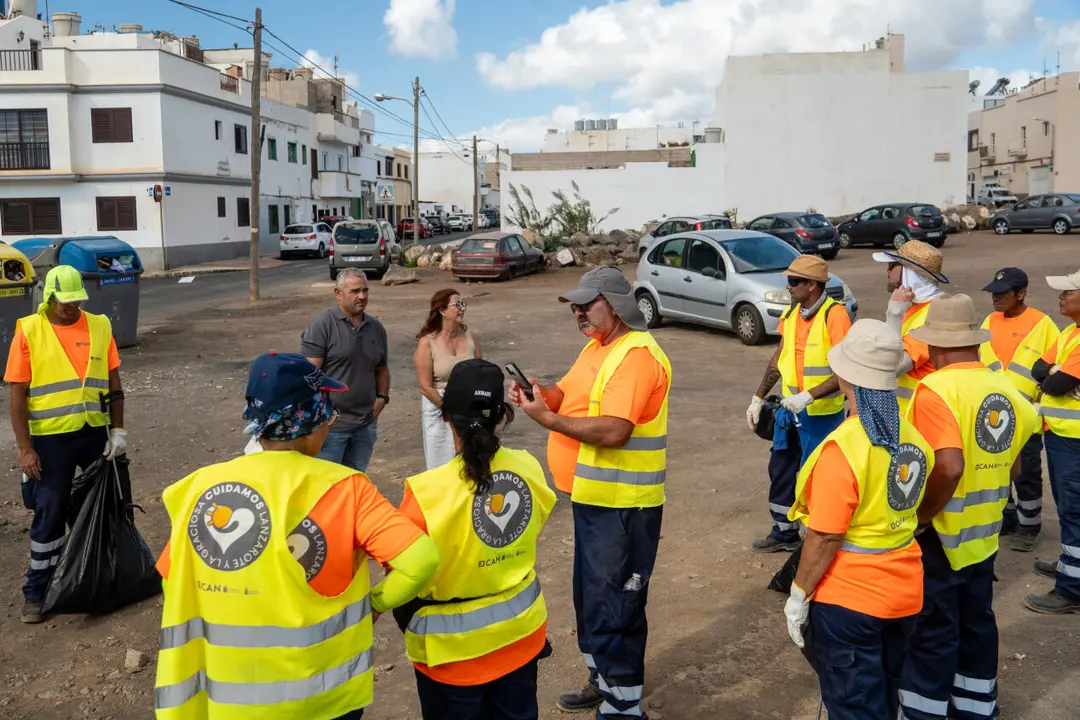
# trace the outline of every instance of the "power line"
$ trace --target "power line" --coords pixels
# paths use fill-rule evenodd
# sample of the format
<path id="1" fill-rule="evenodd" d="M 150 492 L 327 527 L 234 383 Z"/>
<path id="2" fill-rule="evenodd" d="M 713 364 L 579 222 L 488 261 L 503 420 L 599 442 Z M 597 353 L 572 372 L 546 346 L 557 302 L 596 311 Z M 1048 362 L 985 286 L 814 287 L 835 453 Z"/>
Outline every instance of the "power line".
<path id="1" fill-rule="evenodd" d="M 462 162 L 468 165 L 472 164 L 470 161 L 459 155 L 457 153 L 450 144 L 450 141 L 440 136 L 438 140 L 442 141 L 447 150 Z M 421 98 L 420 106 L 432 124 L 435 124 L 428 112 L 426 105 Z"/>
<path id="2" fill-rule="evenodd" d="M 447 132 L 461 147 L 468 149 L 466 145 L 459 140 L 455 134 L 450 129 L 435 106 L 426 90 L 423 90 L 423 94 L 431 108 L 433 110 Z"/>
<path id="3" fill-rule="evenodd" d="M 200 13 L 206 15 L 216 16 L 220 18 L 225 18 L 250 25 L 254 25 L 254 21 L 230 15 L 206 8 L 201 7 L 177 0 L 167 0 L 170 2 L 177 5 Z"/>

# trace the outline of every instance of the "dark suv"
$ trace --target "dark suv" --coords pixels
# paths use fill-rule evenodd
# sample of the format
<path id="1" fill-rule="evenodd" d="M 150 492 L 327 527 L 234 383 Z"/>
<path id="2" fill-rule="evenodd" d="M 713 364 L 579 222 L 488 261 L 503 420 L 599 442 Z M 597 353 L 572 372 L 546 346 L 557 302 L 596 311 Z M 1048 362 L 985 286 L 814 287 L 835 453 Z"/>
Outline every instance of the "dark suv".
<path id="1" fill-rule="evenodd" d="M 862 244 L 891 246 L 898 248 L 909 240 L 920 240 L 938 248 L 943 246 L 948 230 L 948 225 L 939 209 L 933 205 L 922 203 L 899 203 L 882 205 L 869 208 L 850 220 L 839 224 L 837 228 L 840 248 L 848 248 Z"/>
<path id="2" fill-rule="evenodd" d="M 453 231 L 445 224 L 442 217 L 437 215 L 430 215 L 424 217 L 432 227 L 434 234 L 447 234 Z"/>
<path id="3" fill-rule="evenodd" d="M 764 215 L 747 224 L 746 229 L 767 233 L 775 236 L 787 243 L 803 254 L 819 255 L 826 260 L 833 260 L 839 252 L 837 230 L 825 216 L 816 213 L 800 212 L 784 212 Z"/>

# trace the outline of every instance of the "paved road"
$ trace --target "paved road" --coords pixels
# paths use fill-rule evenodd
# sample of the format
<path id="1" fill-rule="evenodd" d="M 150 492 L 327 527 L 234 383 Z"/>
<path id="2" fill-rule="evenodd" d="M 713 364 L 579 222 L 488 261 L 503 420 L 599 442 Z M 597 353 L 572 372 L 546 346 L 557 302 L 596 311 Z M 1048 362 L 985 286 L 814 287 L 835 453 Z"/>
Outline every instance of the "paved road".
<path id="1" fill-rule="evenodd" d="M 471 232 L 457 232 L 443 235 L 437 234 L 430 238 L 422 239 L 420 245 L 439 245 L 463 239 L 475 233 Z M 404 239 L 403 245 L 407 245 L 412 244 L 411 234 Z M 479 232 L 485 232 L 488 230 L 482 230 Z"/>

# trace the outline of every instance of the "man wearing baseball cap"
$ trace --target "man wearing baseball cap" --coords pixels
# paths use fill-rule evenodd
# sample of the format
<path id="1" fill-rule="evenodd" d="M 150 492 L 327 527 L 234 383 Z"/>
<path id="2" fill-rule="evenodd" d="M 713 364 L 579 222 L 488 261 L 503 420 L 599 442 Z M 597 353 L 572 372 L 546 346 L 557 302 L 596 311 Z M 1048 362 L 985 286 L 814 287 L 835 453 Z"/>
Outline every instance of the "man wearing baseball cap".
<path id="1" fill-rule="evenodd" d="M 1061 537 L 1061 551 L 1057 562 L 1036 560 L 1035 572 L 1055 579 L 1055 587 L 1048 594 L 1028 596 L 1025 602 L 1028 608 L 1040 613 L 1057 614 L 1080 612 L 1080 328 L 1080 270 L 1067 276 L 1046 277 L 1050 287 L 1059 291 L 1059 312 L 1073 322 L 1061 334 L 1056 343 L 1032 368 L 1032 377 L 1039 383 L 1041 414 L 1044 420 L 1045 442 L 1050 483 L 1058 513 Z"/>
<path id="2" fill-rule="evenodd" d="M 648 331 L 629 282 L 616 267 L 598 267 L 582 275 L 578 287 L 559 298 L 571 308 L 579 330 L 590 339 L 569 372 L 554 385 L 532 385 L 532 401 L 515 383 L 510 398 L 549 432 L 548 461 L 557 489 L 571 494 L 575 528 L 574 591 L 578 641 L 590 678 L 583 690 L 561 694 L 557 705 L 570 713 L 598 707 L 597 718 L 643 718 L 641 699 L 645 677 L 644 656 L 647 637 L 645 606 L 659 541 L 665 493 L 667 424 L 671 367 L 667 357 Z"/>
<path id="3" fill-rule="evenodd" d="M 874 253 L 872 259 L 888 265 L 888 289 L 891 295 L 885 319 L 886 323 L 901 333 L 906 350 L 898 370 L 898 385 L 897 393 L 901 414 L 905 414 L 916 385 L 922 379 L 936 370 L 929 359 L 928 348 L 912 336 L 912 331 L 924 324 L 931 300 L 945 293 L 940 286 L 949 284 L 949 279 L 942 273 L 943 257 L 938 250 L 923 241 L 912 240 L 905 243 L 897 250 Z"/>
<path id="4" fill-rule="evenodd" d="M 980 347 L 980 360 L 990 369 L 1004 374 L 1030 403 L 1034 403 L 1039 389 L 1031 374 L 1033 367 L 1045 353 L 1055 346 L 1060 333 L 1055 323 L 1044 313 L 1025 304 L 1029 277 L 1020 268 L 1010 267 L 995 272 L 994 279 L 982 289 L 991 294 L 994 310 L 981 325 L 991 333 L 991 339 Z M 1032 552 L 1041 529 L 1043 437 L 1040 426 L 1022 449 L 1020 460 L 1020 472 L 1014 481 L 1016 499 L 1011 495 L 1005 510 L 1001 535 L 1012 535 L 1010 546 L 1015 551 Z"/>
<path id="5" fill-rule="evenodd" d="M 173 527 L 169 541 L 156 566 L 166 582 L 155 693 L 157 718 L 258 717 L 303 720 L 318 717 L 358 720 L 373 694 L 372 622 L 377 616 L 414 598 L 438 567 L 438 552 L 433 542 L 383 497 L 363 473 L 316 457 L 337 415 L 328 396 L 347 389 L 300 355 L 269 353 L 253 361 L 247 386 L 246 431 L 258 439 L 261 451 L 201 469 L 167 488 L 162 496 Z M 370 589 L 367 556 L 391 569 L 381 583 Z"/>
<path id="6" fill-rule="evenodd" d="M 800 467 L 824 439 L 843 422 L 845 400 L 828 360 L 828 351 L 842 341 L 851 326 L 851 320 L 843 305 L 830 298 L 824 291 L 830 275 L 826 261 L 817 256 L 799 255 L 785 272 L 792 305 L 780 320 L 779 329 L 781 340 L 768 365 L 762 381 L 746 412 L 748 426 L 753 430 L 757 425 L 765 399 L 777 381 L 781 383 L 783 397 L 782 410 L 778 412 L 769 464 L 769 507 L 774 525 L 767 537 L 753 541 L 752 549 L 757 552 L 794 551 L 800 544 L 798 525 L 787 518 L 795 495 L 796 481 Z"/>
<path id="7" fill-rule="evenodd" d="M 110 459 L 126 454 L 127 445 L 122 387 L 118 370 L 120 361 L 108 316 L 84 312 L 80 305 L 88 299 L 79 271 L 64 265 L 52 268 L 44 279 L 43 300 L 36 314 L 18 320 L 11 344 L 4 378 L 11 386 L 11 420 L 23 476 L 21 488 L 25 507 L 34 511 L 30 532 L 30 558 L 21 617 L 23 623 L 42 623 L 42 602 L 66 541 L 66 526 L 72 482 L 78 470 L 84 470 L 102 455 Z"/>

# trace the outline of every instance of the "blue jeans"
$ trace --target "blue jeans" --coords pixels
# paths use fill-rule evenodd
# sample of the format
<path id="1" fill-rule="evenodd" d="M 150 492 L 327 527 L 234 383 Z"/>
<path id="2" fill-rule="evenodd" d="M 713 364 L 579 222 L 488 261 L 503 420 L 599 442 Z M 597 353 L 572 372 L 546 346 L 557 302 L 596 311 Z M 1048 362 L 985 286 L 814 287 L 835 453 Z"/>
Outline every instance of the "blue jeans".
<path id="1" fill-rule="evenodd" d="M 377 436 L 377 421 L 373 421 L 369 424 L 359 428 L 336 431 L 332 429 L 328 434 L 319 453 L 318 458 L 346 466 L 364 473 L 370 461 Z"/>
<path id="2" fill-rule="evenodd" d="M 770 481 L 769 498 L 770 514 L 773 520 L 773 528 L 769 535 L 780 542 L 795 542 L 799 539 L 798 526 L 788 520 L 787 514 L 795 500 L 795 493 L 799 471 L 810 455 L 826 437 L 842 424 L 846 416 L 844 412 L 821 416 L 811 416 L 804 410 L 798 417 L 799 427 L 787 430 L 786 448 L 778 449 L 775 442 L 770 455 L 768 469 Z"/>
<path id="3" fill-rule="evenodd" d="M 520 668 L 487 683 L 471 686 L 458 686 L 441 683 L 416 670 L 417 688 L 424 720 L 535 720 L 539 717 L 537 698 L 537 660 L 533 659 Z"/>
<path id="4" fill-rule="evenodd" d="M 897 716 L 898 694 L 905 649 L 913 618 L 883 619 L 863 614 L 840 606 L 815 602 L 811 606 L 812 641 L 823 702 L 828 710 L 830 720 L 891 720 Z"/>
<path id="5" fill-rule="evenodd" d="M 1072 600 L 1080 600 L 1080 439 L 1065 438 L 1048 431 L 1045 438 L 1050 484 L 1058 513 L 1062 546 L 1057 568 L 1055 591 L 1063 597 Z"/>

